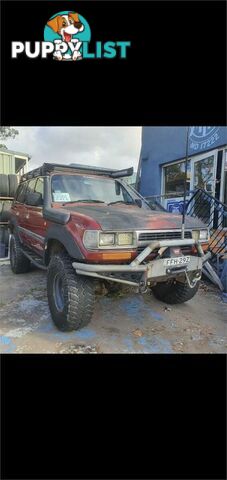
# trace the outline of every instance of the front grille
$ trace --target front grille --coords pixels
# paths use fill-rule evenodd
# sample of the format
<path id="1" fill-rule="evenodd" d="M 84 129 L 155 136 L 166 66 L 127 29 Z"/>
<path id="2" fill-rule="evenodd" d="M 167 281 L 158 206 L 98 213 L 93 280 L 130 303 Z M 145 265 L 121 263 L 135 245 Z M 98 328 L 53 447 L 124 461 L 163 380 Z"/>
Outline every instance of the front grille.
<path id="1" fill-rule="evenodd" d="M 191 247 L 181 247 L 181 251 L 184 255 L 189 254 L 190 254 L 191 250 Z M 142 246 L 138 246 L 136 252 L 137 250 L 137 254 L 141 253 L 146 247 L 148 245 L 144 245 Z M 150 255 L 157 255 L 157 253 L 158 249 L 157 249 Z"/>
<path id="2" fill-rule="evenodd" d="M 138 238 L 139 242 L 141 241 L 145 241 L 150 242 L 156 240 L 176 239 L 181 239 L 181 231 L 173 232 L 175 231 L 171 231 L 167 232 L 148 232 L 140 233 Z M 185 234 L 185 238 L 187 239 L 191 239 L 192 237 L 192 235 L 190 231 L 186 231 Z"/>

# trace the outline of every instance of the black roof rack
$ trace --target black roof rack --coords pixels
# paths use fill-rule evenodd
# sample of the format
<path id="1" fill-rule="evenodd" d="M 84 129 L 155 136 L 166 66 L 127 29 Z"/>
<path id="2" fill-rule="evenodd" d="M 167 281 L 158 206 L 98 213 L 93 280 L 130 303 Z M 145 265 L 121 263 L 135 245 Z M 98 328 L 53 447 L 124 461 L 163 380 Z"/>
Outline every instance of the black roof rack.
<path id="1" fill-rule="evenodd" d="M 133 167 L 121 170 L 116 170 L 103 168 L 84 165 L 76 164 L 72 164 L 68 165 L 48 163 L 44 163 L 43 165 L 27 173 L 22 176 L 21 181 L 23 181 L 34 178 L 40 176 L 46 176 L 54 171 L 58 172 L 65 171 L 72 172 L 88 173 L 98 175 L 102 175 L 109 176 L 113 178 L 119 178 L 127 176 L 131 176 L 133 173 Z"/>

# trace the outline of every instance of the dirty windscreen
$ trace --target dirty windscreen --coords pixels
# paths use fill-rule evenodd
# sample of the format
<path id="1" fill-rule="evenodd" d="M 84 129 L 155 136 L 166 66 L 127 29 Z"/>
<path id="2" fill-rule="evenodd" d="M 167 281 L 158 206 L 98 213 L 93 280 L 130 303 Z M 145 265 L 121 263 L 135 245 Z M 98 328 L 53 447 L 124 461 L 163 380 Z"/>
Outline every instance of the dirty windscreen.
<path id="1" fill-rule="evenodd" d="M 134 201 L 125 188 L 117 181 L 113 179 L 79 175 L 54 175 L 52 178 L 52 200 L 55 202 L 68 203 L 66 202 L 88 201 L 103 202 L 108 204 L 120 202 L 133 205 Z"/>

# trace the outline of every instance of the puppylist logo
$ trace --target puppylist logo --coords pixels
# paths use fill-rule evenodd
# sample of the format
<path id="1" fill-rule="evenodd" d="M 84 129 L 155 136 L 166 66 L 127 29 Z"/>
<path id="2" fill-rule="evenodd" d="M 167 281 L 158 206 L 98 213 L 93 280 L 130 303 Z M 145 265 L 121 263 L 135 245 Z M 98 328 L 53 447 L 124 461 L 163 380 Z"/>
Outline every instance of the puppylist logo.
<path id="1" fill-rule="evenodd" d="M 92 52 L 89 47 L 89 43 L 91 39 L 91 29 L 86 19 L 81 15 L 71 10 L 59 12 L 53 15 L 47 22 L 44 29 L 44 41 L 41 42 L 37 41 L 33 42 L 27 41 L 23 42 L 19 41 L 12 42 L 11 56 L 16 59 L 22 54 L 32 59 L 40 57 L 45 59 L 50 55 L 54 60 L 63 61 L 76 61 L 84 59 L 99 59 L 104 58 L 111 59 L 117 57 L 122 59 L 126 59 L 128 49 L 131 45 L 131 41 L 108 41 L 103 43 L 102 41 L 96 41 L 95 46 Z"/>

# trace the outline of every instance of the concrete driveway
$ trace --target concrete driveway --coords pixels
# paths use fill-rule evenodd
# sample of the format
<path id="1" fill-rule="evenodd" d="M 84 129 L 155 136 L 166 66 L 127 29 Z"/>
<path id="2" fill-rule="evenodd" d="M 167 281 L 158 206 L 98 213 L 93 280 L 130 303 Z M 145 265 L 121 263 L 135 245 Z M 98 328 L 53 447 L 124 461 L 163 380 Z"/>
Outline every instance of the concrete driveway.
<path id="1" fill-rule="evenodd" d="M 46 293 L 46 273 L 35 268 L 27 274 L 15 275 L 11 272 L 9 264 L 0 265 L 0 352 L 5 353 L 100 353 L 166 353 L 189 352 L 196 353 L 215 352 L 219 353 L 227 351 L 227 325 L 226 304 L 222 302 L 218 290 L 210 284 L 202 283 L 198 294 L 190 301 L 182 305 L 168 306 L 158 301 L 149 293 L 142 296 L 127 288 L 118 295 L 112 296 L 107 294 L 98 296 L 94 316 L 89 326 L 79 331 L 70 333 L 63 333 L 57 330 L 52 322 L 48 307 Z"/>

